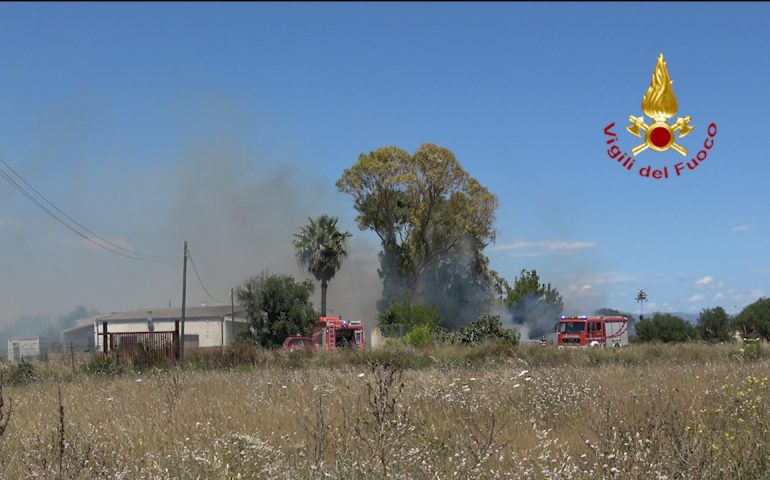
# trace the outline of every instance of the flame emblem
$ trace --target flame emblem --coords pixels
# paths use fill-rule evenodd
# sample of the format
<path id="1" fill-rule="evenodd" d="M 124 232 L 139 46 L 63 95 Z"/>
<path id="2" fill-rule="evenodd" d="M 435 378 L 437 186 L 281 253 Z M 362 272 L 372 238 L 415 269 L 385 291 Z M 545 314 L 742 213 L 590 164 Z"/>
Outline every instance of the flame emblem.
<path id="1" fill-rule="evenodd" d="M 642 100 L 642 112 L 654 121 L 651 125 L 647 125 L 644 120 L 644 116 L 634 117 L 628 117 L 631 124 L 626 128 L 630 133 L 640 138 L 644 130 L 644 143 L 632 149 L 632 153 L 636 155 L 644 150 L 649 148 L 655 151 L 665 151 L 671 148 L 685 157 L 688 153 L 686 149 L 675 142 L 675 132 L 679 132 L 678 138 L 688 135 L 694 128 L 690 124 L 691 116 L 678 117 L 672 126 L 668 124 L 668 120 L 678 112 L 678 103 L 673 90 L 673 82 L 670 78 L 662 52 L 658 58 L 651 82 Z"/>

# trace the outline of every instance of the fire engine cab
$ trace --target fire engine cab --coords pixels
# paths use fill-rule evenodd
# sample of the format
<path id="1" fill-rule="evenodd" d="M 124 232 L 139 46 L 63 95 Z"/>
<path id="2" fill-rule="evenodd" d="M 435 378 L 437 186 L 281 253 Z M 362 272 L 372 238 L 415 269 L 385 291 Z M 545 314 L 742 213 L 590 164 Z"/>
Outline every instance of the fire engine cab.
<path id="1" fill-rule="evenodd" d="M 628 345 L 628 318 L 619 316 L 610 316 L 590 317 L 586 316 L 568 317 L 562 316 L 556 328 L 557 346 L 588 346 L 619 347 Z"/>

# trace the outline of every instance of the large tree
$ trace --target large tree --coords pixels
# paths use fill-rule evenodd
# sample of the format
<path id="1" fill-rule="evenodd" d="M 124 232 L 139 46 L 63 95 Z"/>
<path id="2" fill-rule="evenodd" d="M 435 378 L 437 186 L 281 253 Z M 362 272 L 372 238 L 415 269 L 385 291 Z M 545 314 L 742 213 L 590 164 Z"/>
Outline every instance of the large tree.
<path id="1" fill-rule="evenodd" d="M 296 256 L 299 264 L 306 268 L 321 284 L 321 316 L 326 316 L 326 304 L 328 283 L 334 276 L 341 266 L 342 262 L 348 255 L 346 239 L 352 236 L 349 232 L 340 232 L 337 227 L 338 218 L 323 214 L 314 221 L 311 217 L 308 224 L 302 227 L 299 233 L 295 235 L 294 245 L 296 250 Z"/>
<path id="2" fill-rule="evenodd" d="M 337 184 L 339 190 L 353 196 L 359 228 L 375 231 L 382 243 L 379 272 L 383 282 L 383 298 L 379 305 L 381 311 L 385 310 L 393 300 L 406 294 L 420 294 L 440 309 L 444 324 L 459 324 L 478 317 L 491 290 L 492 279 L 487 267 L 488 262 L 482 251 L 494 238 L 494 214 L 498 204 L 497 198 L 465 171 L 450 150 L 431 144 L 424 144 L 412 155 L 398 147 L 384 147 L 360 156 L 357 162 L 343 173 Z"/>
<path id="3" fill-rule="evenodd" d="M 731 333 L 732 323 L 730 318 L 722 307 L 716 307 L 709 309 L 703 309 L 700 314 L 698 324 L 698 328 L 703 339 L 710 341 L 729 341 L 731 338 Z"/>
<path id="4" fill-rule="evenodd" d="M 770 340 L 770 299 L 764 297 L 745 307 L 736 318 L 736 326 L 741 329 L 744 335 L 749 336 L 757 335 Z"/>
<path id="5" fill-rule="evenodd" d="M 264 272 L 259 275 L 248 279 L 236 292 L 240 303 L 245 309 L 250 320 L 255 342 L 267 347 L 280 345 L 288 336 L 308 334 L 317 317 L 317 313 L 313 308 L 310 298 L 314 289 L 313 283 L 309 279 L 298 283 L 290 275 L 277 275 Z"/>
<path id="6" fill-rule="evenodd" d="M 506 302 L 511 312 L 514 323 L 528 325 L 530 338 L 536 338 L 551 332 L 554 324 L 558 322 L 563 310 L 563 299 L 558 290 L 549 283 L 540 283 L 540 277 L 535 270 L 522 269 L 520 276 L 515 278 L 513 286 L 508 288 Z"/>

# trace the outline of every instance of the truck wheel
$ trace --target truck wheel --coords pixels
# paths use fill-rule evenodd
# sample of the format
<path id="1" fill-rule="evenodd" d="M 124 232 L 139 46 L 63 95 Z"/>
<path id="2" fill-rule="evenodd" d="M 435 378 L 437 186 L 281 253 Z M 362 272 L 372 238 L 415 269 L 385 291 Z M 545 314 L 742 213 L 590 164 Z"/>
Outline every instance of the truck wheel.
<path id="1" fill-rule="evenodd" d="M 614 348 L 620 348 L 620 344 L 619 343 L 615 343 L 614 346 Z"/>

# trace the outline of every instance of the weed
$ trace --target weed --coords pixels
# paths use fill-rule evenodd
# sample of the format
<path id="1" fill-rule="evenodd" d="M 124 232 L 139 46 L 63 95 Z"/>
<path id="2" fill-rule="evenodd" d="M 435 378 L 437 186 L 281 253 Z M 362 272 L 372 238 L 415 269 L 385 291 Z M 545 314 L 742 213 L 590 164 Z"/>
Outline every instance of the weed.
<path id="1" fill-rule="evenodd" d="M 29 383 L 35 380 L 36 374 L 34 366 L 29 362 L 23 359 L 13 366 L 8 373 L 7 378 L 8 383 L 12 385 L 19 385 Z"/>
<path id="2" fill-rule="evenodd" d="M 2 373 L 0 373 L 0 444 L 3 440 L 11 417 L 12 411 L 12 403 L 9 398 L 7 409 L 5 403 L 4 389 L 5 387 L 4 377 Z"/>
<path id="3" fill-rule="evenodd" d="M 125 373 L 125 368 L 116 356 L 96 353 L 91 358 L 83 367 L 88 374 L 100 376 L 106 376 L 119 375 Z"/>
<path id="4" fill-rule="evenodd" d="M 183 383 L 178 370 L 176 370 L 169 375 L 164 376 L 162 381 L 163 383 L 164 397 L 166 404 L 169 417 L 173 414 L 180 400 L 183 388 Z"/>
<path id="5" fill-rule="evenodd" d="M 403 391 L 404 385 L 402 381 L 402 369 L 391 364 L 384 364 L 373 362 L 370 365 L 371 379 L 367 381 L 368 418 L 362 421 L 357 428 L 357 433 L 364 438 L 368 438 L 367 445 L 380 464 L 383 477 L 387 477 L 392 453 L 401 446 L 400 438 L 408 428 L 408 417 L 405 411 L 400 411 L 398 401 Z"/>
<path id="6" fill-rule="evenodd" d="M 57 386 L 58 402 L 58 429 L 47 442 L 36 436 L 26 442 L 28 447 L 25 453 L 24 459 L 30 477 L 41 477 L 45 479 L 67 480 L 80 478 L 91 458 L 91 445 L 87 442 L 69 441 L 66 435 L 65 424 L 65 409 L 61 394 L 61 388 Z"/>

